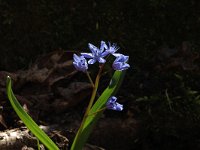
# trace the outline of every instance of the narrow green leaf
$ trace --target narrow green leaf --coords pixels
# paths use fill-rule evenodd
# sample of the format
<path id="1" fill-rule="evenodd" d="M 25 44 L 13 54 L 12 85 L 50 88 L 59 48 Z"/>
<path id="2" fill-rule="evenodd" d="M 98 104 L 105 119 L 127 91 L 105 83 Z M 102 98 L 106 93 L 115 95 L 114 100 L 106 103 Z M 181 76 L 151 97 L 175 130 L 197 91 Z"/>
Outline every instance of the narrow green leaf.
<path id="1" fill-rule="evenodd" d="M 30 131 L 38 138 L 41 142 L 42 143 L 50 150 L 59 150 L 59 149 L 56 145 L 44 132 L 44 131 L 39 128 L 39 127 L 25 111 L 16 98 L 12 90 L 11 81 L 11 79 L 8 75 L 7 80 L 7 88 L 6 86 L 7 91 L 7 95 L 10 102 L 13 108 L 19 117 Z"/>
<path id="2" fill-rule="evenodd" d="M 119 88 L 123 80 L 125 73 L 125 71 L 115 71 L 115 72 L 111 80 L 109 85 L 104 91 L 93 106 L 90 111 L 89 114 L 94 114 L 96 115 L 89 115 L 86 120 L 84 124 L 83 129 L 79 137 L 73 143 L 71 150 L 82 150 L 82 149 L 88 138 L 91 132 L 97 121 L 100 117 L 102 115 L 103 111 L 99 111 L 99 113 L 98 110 L 100 110 L 105 107 L 106 104 L 108 99 L 112 96 L 114 96 Z M 95 114 L 95 112 L 98 112 L 98 113 Z"/>

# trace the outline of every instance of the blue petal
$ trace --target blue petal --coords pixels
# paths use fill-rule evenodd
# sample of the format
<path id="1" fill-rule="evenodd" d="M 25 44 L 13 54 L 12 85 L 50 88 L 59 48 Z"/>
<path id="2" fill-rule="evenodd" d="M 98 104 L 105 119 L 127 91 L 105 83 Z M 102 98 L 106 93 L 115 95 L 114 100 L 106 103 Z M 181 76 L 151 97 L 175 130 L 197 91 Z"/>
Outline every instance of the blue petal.
<path id="1" fill-rule="evenodd" d="M 76 67 L 77 66 L 77 62 L 73 62 L 73 65 Z"/>
<path id="2" fill-rule="evenodd" d="M 86 58 L 93 58 L 93 57 L 92 53 L 82 53 L 80 54 Z"/>
<path id="3" fill-rule="evenodd" d="M 130 66 L 130 65 L 126 63 L 126 64 L 123 65 L 122 69 L 125 70 L 129 68 Z"/>
<path id="4" fill-rule="evenodd" d="M 112 55 L 116 57 L 121 57 L 123 55 L 119 53 L 115 53 L 115 54 Z"/>
<path id="5" fill-rule="evenodd" d="M 115 110 L 118 111 L 122 111 L 123 109 L 123 105 L 122 105 L 118 103 L 116 103 L 116 105 Z"/>
<path id="6" fill-rule="evenodd" d="M 122 56 L 120 56 L 116 58 L 114 62 L 122 62 Z"/>
<path id="7" fill-rule="evenodd" d="M 88 46 L 91 51 L 93 54 L 94 55 L 95 53 L 96 55 L 99 50 L 97 47 L 90 43 L 89 42 Z"/>
<path id="8" fill-rule="evenodd" d="M 100 49 L 102 53 L 104 50 L 105 49 L 103 48 L 108 49 L 108 47 L 104 41 L 101 41 L 101 44 Z"/>
<path id="9" fill-rule="evenodd" d="M 117 97 L 113 96 L 110 98 L 110 102 L 112 102 L 112 103 L 117 101 Z"/>
<path id="10" fill-rule="evenodd" d="M 80 59 L 78 55 L 74 54 L 73 57 L 74 61 L 76 62 L 80 61 Z"/>
<path id="11" fill-rule="evenodd" d="M 94 59 L 90 59 L 88 62 L 88 64 L 93 64 L 97 61 Z"/>
<path id="12" fill-rule="evenodd" d="M 113 65 L 112 65 L 114 70 L 121 70 L 122 68 L 122 63 L 120 62 L 115 62 L 117 63 L 113 63 Z"/>
<path id="13" fill-rule="evenodd" d="M 100 63 L 105 63 L 106 61 L 106 60 L 100 57 L 98 59 L 99 64 Z"/>
<path id="14" fill-rule="evenodd" d="M 123 58 L 125 63 L 126 62 L 127 62 L 129 58 L 129 56 L 125 56 L 125 54 Z"/>
<path id="15" fill-rule="evenodd" d="M 108 55 L 109 53 L 110 52 L 106 51 L 102 53 L 101 56 L 102 57 L 104 57 Z"/>
<path id="16" fill-rule="evenodd" d="M 112 46 L 110 44 L 109 51 L 112 55 L 113 54 L 119 49 L 119 48 L 115 42 Z"/>

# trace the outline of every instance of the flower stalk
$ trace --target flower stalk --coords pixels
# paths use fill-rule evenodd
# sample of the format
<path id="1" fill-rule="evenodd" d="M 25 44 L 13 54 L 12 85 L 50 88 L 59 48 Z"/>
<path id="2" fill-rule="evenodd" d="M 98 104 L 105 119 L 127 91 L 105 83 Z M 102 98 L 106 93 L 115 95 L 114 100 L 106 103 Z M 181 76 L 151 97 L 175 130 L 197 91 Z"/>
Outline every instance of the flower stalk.
<path id="1" fill-rule="evenodd" d="M 86 74 L 92 86 L 93 88 L 94 86 L 94 84 L 92 79 L 88 71 L 86 71 Z"/>
<path id="2" fill-rule="evenodd" d="M 99 82 L 103 68 L 104 65 L 100 65 L 100 68 L 98 73 L 96 77 L 95 84 L 94 84 L 92 93 L 91 98 L 88 105 L 82 121 L 80 126 L 78 130 L 72 145 L 71 150 L 75 150 L 76 142 L 77 141 L 80 139 L 80 136 L 85 122 L 87 117 L 89 116 L 89 112 L 94 102 L 96 95 L 99 83 Z M 92 81 L 90 77 L 91 76 L 88 76 L 91 81 Z M 85 74 L 89 75 L 88 73 Z"/>

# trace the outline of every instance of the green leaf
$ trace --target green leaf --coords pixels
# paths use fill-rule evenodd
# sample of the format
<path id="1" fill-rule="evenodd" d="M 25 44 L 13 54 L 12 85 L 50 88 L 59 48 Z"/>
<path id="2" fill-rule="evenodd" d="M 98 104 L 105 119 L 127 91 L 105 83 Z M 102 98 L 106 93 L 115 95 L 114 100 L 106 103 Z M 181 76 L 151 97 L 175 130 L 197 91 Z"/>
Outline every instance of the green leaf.
<path id="1" fill-rule="evenodd" d="M 100 117 L 102 115 L 103 111 L 98 111 L 104 108 L 107 102 L 110 97 L 115 95 L 121 84 L 123 80 L 125 73 L 125 71 L 115 71 L 115 72 L 111 80 L 109 85 L 104 91 L 93 106 L 90 111 L 89 114 L 96 114 L 94 115 L 90 115 L 87 117 L 85 123 L 84 121 L 83 129 L 80 135 L 75 140 L 72 145 L 71 150 L 82 150 L 82 149 L 88 138 L 91 132 L 97 121 Z"/>
<path id="2" fill-rule="evenodd" d="M 59 149 L 56 145 L 44 132 L 44 131 L 39 128 L 39 127 L 25 111 L 16 98 L 12 90 L 11 83 L 11 79 L 8 75 L 7 79 L 7 83 L 6 87 L 8 99 L 9 99 L 12 106 L 15 111 L 19 117 L 30 131 L 38 138 L 41 142 L 42 143 L 50 150 L 59 150 Z"/>

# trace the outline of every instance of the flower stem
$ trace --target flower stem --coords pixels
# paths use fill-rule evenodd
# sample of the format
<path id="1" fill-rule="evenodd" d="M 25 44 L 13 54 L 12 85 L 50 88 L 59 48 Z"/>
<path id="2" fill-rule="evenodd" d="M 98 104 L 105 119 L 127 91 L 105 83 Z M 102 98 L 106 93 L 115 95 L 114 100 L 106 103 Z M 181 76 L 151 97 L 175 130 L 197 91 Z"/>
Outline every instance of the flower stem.
<path id="1" fill-rule="evenodd" d="M 93 88 L 94 86 L 94 84 L 88 71 L 86 71 L 86 74 L 92 86 Z"/>
<path id="2" fill-rule="evenodd" d="M 101 75 L 104 65 L 100 65 L 100 68 L 95 80 L 95 85 L 94 83 L 92 94 L 87 108 L 82 121 L 77 133 L 71 147 L 71 150 L 75 150 L 76 145 L 77 143 L 80 139 L 81 134 L 84 126 L 84 124 L 88 116 L 90 110 L 94 102 L 96 95 L 99 83 L 99 82 Z M 89 73 L 87 73 L 87 74 L 89 78 L 90 80 L 91 78 L 89 77 Z"/>

